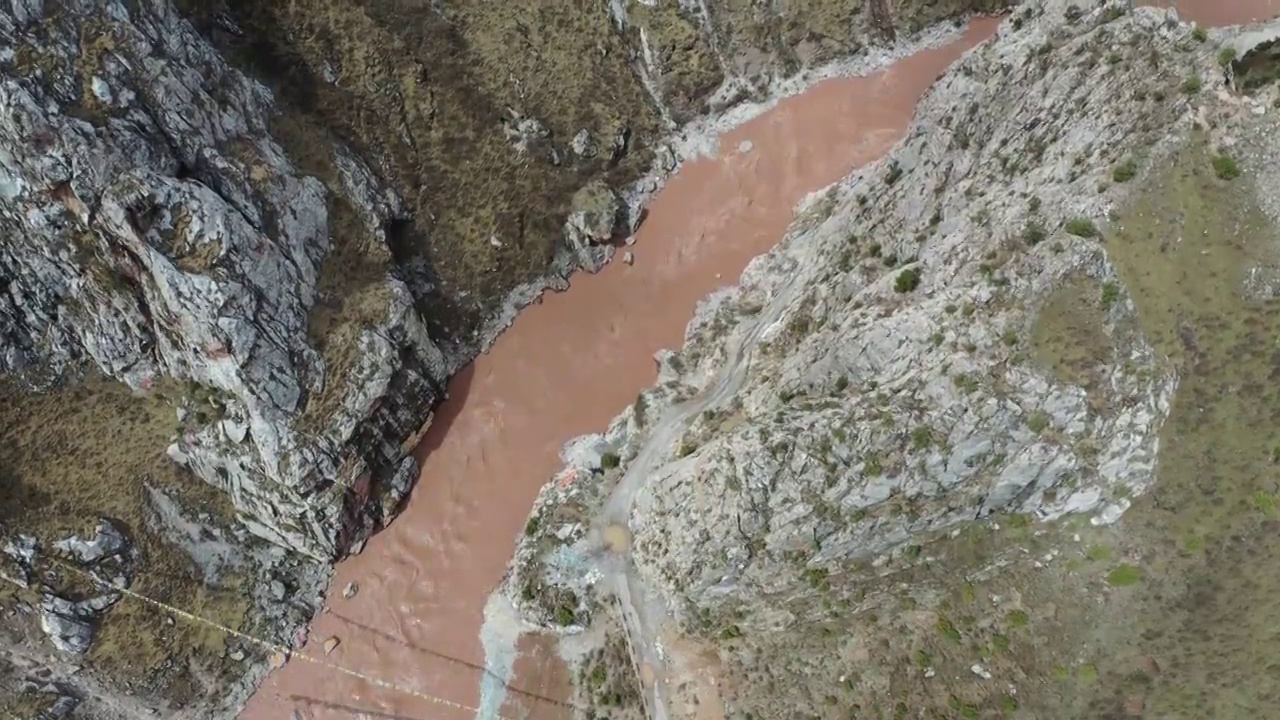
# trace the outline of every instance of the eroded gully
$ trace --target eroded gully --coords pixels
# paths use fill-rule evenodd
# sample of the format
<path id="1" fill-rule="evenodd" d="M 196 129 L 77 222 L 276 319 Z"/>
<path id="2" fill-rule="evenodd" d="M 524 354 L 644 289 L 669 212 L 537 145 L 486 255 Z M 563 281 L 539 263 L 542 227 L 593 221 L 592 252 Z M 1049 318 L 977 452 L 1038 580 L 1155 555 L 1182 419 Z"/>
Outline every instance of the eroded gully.
<path id="1" fill-rule="evenodd" d="M 734 281 L 752 257 L 768 250 L 781 237 L 799 200 L 880 156 L 905 132 L 917 99 L 949 63 L 995 30 L 994 20 L 976 21 L 956 43 L 912 56 L 873 76 L 826 80 L 720 137 L 720 157 L 686 162 L 649 206 L 648 218 L 638 235 L 633 266 L 615 263 L 597 275 L 574 277 L 571 288 L 527 308 L 492 348 L 450 382 L 450 398 L 440 409 L 416 454 L 422 464 L 422 476 L 403 515 L 359 554 L 339 564 L 327 610 L 316 617 L 304 651 L 321 657 L 327 637 L 341 640 L 327 659 L 401 689 L 383 688 L 317 665 L 295 661 L 271 674 L 242 713 L 242 720 L 373 718 L 384 720 L 466 720 L 476 715 L 427 699 L 427 694 L 470 708 L 479 707 L 486 658 L 480 640 L 486 602 L 500 581 L 537 490 L 560 466 L 559 452 L 564 441 L 602 428 L 656 378 L 652 357 L 658 349 L 678 346 L 696 303 L 712 290 Z M 549 719 L 566 718 L 567 674 L 549 638 L 523 637 L 503 715 Z M 629 569 L 608 576 L 627 609 L 641 661 L 662 669 L 653 642 L 660 621 Z M 657 450 L 636 459 L 605 515 L 625 524 L 632 496 Z M 706 407 L 734 391 L 750 343 L 736 350 L 737 363 L 698 403 Z M 1273 15 L 1280 0 L 1257 0 L 1226 4 L 1242 14 Z M 1181 1 L 1178 7 L 1202 22 L 1219 21 L 1217 4 L 1202 3 L 1205 17 Z M 660 674 L 645 689 L 652 706 L 662 704 Z M 351 582 L 359 592 L 348 600 L 341 592 Z M 683 408 L 664 426 L 677 427 Z"/>

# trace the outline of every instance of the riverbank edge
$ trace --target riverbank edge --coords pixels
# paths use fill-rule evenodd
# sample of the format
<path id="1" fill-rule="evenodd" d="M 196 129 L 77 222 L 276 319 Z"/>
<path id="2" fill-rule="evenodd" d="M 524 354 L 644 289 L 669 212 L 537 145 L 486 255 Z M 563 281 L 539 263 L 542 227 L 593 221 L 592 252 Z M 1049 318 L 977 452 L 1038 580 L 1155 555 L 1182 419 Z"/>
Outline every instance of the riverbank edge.
<path id="1" fill-rule="evenodd" d="M 617 478 L 618 469 L 605 470 L 603 481 L 583 489 L 584 483 L 568 483 L 571 478 L 600 473 L 600 455 L 619 455 L 623 467 L 644 441 L 645 430 L 635 419 L 638 405 L 658 414 L 692 394 L 687 368 L 680 364 L 680 355 L 698 329 L 716 315 L 716 309 L 740 291 L 742 279 L 794 238 L 805 212 L 857 174 L 886 163 L 900 144 L 896 144 L 880 159 L 852 170 L 849 175 L 809 194 L 795 207 L 792 225 L 771 249 L 755 257 L 739 277 L 713 292 L 698 304 L 686 326 L 682 347 L 662 349 L 653 356 L 659 372 L 656 381 L 609 422 L 607 431 L 577 436 L 565 442 L 560 455 L 565 467 L 544 484 L 530 511 L 530 523 L 547 508 L 563 504 L 564 497 L 555 497 L 565 490 L 589 493 L 591 497 L 579 498 L 587 508 L 599 505 L 608 495 L 607 486 Z M 782 100 L 802 94 L 825 80 L 870 76 L 920 52 L 939 48 L 961 40 L 971 21 L 992 16 L 967 12 L 961 19 L 936 24 L 887 48 L 877 48 L 787 77 L 775 79 L 765 100 L 740 102 L 719 113 L 703 116 L 670 135 L 662 145 L 676 161 L 664 168 L 661 150 L 653 168 L 624 192 L 630 219 L 638 217 L 641 209 L 686 162 L 718 155 L 719 137 L 773 110 Z M 502 649 L 513 648 L 516 632 L 547 632 L 547 625 L 532 621 L 520 597 L 517 554 L 528 550 L 520 535 L 505 577 L 486 608 L 486 621 L 481 640 L 486 650 L 487 677 L 510 683 L 516 658 Z M 573 683 L 574 705 L 581 705 L 581 679 L 600 649 L 589 642 L 560 644 L 561 658 L 567 663 Z M 535 301 L 548 289 L 561 289 L 549 284 L 531 283 L 510 295 L 502 316 L 494 319 L 493 332 L 483 353 L 513 321 L 520 309 Z M 482 685 L 481 708 L 498 708 L 507 700 L 504 686 L 496 681 Z M 585 623 L 574 623 L 560 639 L 573 638 Z M 531 298 L 528 302 L 511 301 L 524 293 Z"/>
<path id="2" fill-rule="evenodd" d="M 812 193 L 796 205 L 792 224 L 773 248 L 755 257 L 735 282 L 712 293 L 697 305 L 679 348 L 661 350 L 654 356 L 660 372 L 657 381 L 614 417 L 603 432 L 580 435 L 565 443 L 560 454 L 565 466 L 548 480 L 535 500 L 529 523 L 536 524 L 542 515 L 564 504 L 570 497 L 589 509 L 598 506 L 646 440 L 648 432 L 643 417 L 656 417 L 701 391 L 720 366 L 731 333 L 719 332 L 709 342 L 707 326 L 723 326 L 722 311 L 741 299 L 748 280 L 768 273 L 784 261 L 789 243 L 802 240 L 814 228 L 805 226 L 806 217 L 835 194 L 852 194 L 856 180 L 892 164 L 903 143 L 899 141 L 877 160 L 853 170 L 848 176 Z M 495 596 L 525 623 L 527 632 L 555 633 L 554 623 L 543 622 L 519 600 L 519 557 L 533 551 L 517 538 L 517 554 Z M 590 652 L 599 648 L 588 642 L 574 642 L 584 628 L 581 623 L 559 629 L 562 657 L 570 666 L 575 701 L 579 699 L 585 673 L 592 668 Z M 1156 157 L 1170 159 L 1192 141 L 1192 125 L 1178 125 L 1179 134 L 1167 137 Z M 1213 30 L 1210 38 L 1247 37 L 1252 29 L 1277 27 L 1280 18 L 1235 25 Z M 594 475 L 594 486 L 584 492 L 574 479 Z M 1186 26 L 1198 26 L 1195 21 L 1178 17 L 1175 7 L 1164 9 Z M 712 353 L 690 358 L 688 352 L 695 344 Z M 676 459 L 678 451 L 673 447 L 667 459 Z M 1138 189 L 1130 187 L 1124 197 L 1135 195 Z M 959 58 L 944 72 L 950 72 L 960 62 Z M 982 43 L 965 51 L 971 53 L 982 47 Z M 909 127 L 914 128 L 918 121 L 914 115 Z M 1267 208 L 1269 216 L 1277 217 L 1272 208 Z M 601 456 L 610 458 L 602 465 Z"/>

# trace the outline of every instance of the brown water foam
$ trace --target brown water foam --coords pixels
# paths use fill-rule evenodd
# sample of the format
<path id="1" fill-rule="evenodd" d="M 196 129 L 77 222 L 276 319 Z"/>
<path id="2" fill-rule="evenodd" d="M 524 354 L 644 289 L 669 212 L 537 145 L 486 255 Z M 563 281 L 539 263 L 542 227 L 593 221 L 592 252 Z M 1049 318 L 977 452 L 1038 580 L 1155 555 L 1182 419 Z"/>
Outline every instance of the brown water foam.
<path id="1" fill-rule="evenodd" d="M 389 529 L 373 538 L 364 553 L 338 565 L 335 590 L 355 580 L 362 589 L 352 600 L 331 595 L 332 610 L 317 617 L 306 649 L 314 653 L 329 635 L 343 639 L 330 659 L 385 681 L 476 707 L 484 657 L 478 635 L 486 599 L 499 582 L 537 490 L 560 467 L 559 450 L 567 439 L 600 429 L 656 377 L 651 355 L 659 349 L 678 346 L 695 304 L 716 288 L 733 281 L 752 258 L 774 246 L 792 219 L 792 208 L 802 198 L 882 155 L 905 132 L 918 98 L 949 63 L 995 30 L 995 20 L 976 21 L 957 44 L 918 54 L 870 77 L 827 80 L 723 136 L 719 158 L 687 162 L 653 201 L 635 247 L 635 266 L 615 263 L 597 275 L 575 276 L 571 289 L 527 308 L 489 351 L 451 381 L 450 394 L 416 453 L 423 472 L 407 509 Z M 307 719 L 366 717 L 384 720 L 461 720 L 472 716 L 405 694 L 378 688 L 310 664 L 294 662 L 269 676 L 242 715 L 243 720 L 279 720 L 296 711 Z M 513 687 L 560 701 L 567 696 L 567 675 L 546 642 L 524 638 Z M 1207 23 L 1240 22 L 1275 13 L 1278 0 L 1179 3 L 1184 18 Z M 514 696 L 533 718 L 567 718 L 563 706 Z"/>

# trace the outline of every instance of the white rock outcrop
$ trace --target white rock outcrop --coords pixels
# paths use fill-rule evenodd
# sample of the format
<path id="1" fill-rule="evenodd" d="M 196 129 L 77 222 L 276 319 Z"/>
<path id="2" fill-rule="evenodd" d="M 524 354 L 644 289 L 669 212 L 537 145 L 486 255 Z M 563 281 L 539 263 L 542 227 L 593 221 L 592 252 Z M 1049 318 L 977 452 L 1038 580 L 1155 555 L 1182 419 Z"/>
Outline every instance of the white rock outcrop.
<path id="1" fill-rule="evenodd" d="M 399 443 L 426 415 L 448 370 L 415 311 L 404 283 L 389 275 L 363 291 L 366 323 L 333 331 L 355 357 L 350 367 L 328 368 L 307 335 L 322 261 L 330 249 L 329 189 L 293 166 L 267 130 L 274 103 L 266 89 L 235 71 L 166 1 L 42 3 L 23 0 L 0 14 L 0 43 L 14 50 L 0 68 L 0 234 L 0 372 L 19 373 L 34 383 L 88 359 L 103 372 L 145 392 L 170 381 L 184 382 L 197 398 L 169 454 L 229 494 L 251 528 L 274 542 L 328 560 L 371 524 L 361 495 L 371 473 L 391 473 L 400 461 Z M 396 199 L 363 164 L 334 147 L 346 187 L 341 189 L 379 243 L 386 240 L 382 227 L 401 212 Z M 328 399 L 317 423 L 303 431 L 298 417 L 321 396 Z M 358 431 L 363 423 L 388 426 L 384 436 Z"/>
<path id="2" fill-rule="evenodd" d="M 1190 31 L 1164 11 L 1141 9 L 1122 15 L 1101 8 L 1073 25 L 1046 21 L 1003 25 L 997 38 L 966 55 L 924 98 L 908 137 L 884 161 L 856 173 L 809 207 L 807 218 L 772 252 L 750 265 L 739 287 L 707 303 L 689 329 L 680 361 L 686 392 L 717 400 L 698 404 L 671 459 L 655 470 L 635 498 L 631 519 L 640 573 L 669 596 L 703 608 L 739 595 L 764 596 L 797 583 L 803 569 L 877 558 L 903 544 L 922 542 L 960 523 L 998 513 L 1024 513 L 1048 520 L 1075 511 L 1110 523 L 1153 481 L 1158 435 L 1176 380 L 1136 329 L 1135 312 L 1096 236 L 1119 194 L 1101 183 L 1140 141 L 1158 151 L 1190 128 L 1186 99 L 1169 93 L 1133 100 L 1135 86 L 1161 90 L 1168 78 L 1135 77 L 1136 69 L 1100 59 L 1128 37 L 1143 39 L 1143 47 L 1170 47 Z M 1034 348 L 1037 322 L 1056 294 L 1083 285 L 1106 347 L 1085 385 L 1059 377 Z M 743 376 L 733 394 L 715 388 L 733 372 Z"/>

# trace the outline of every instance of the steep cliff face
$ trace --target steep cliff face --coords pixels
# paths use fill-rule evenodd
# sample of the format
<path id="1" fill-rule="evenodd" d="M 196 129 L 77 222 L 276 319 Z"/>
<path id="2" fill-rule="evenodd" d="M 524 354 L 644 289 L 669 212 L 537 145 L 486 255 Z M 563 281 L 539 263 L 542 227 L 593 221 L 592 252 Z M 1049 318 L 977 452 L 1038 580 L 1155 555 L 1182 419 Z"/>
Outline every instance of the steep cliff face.
<path id="1" fill-rule="evenodd" d="M 1131 101 L 1132 79 L 1093 55 L 1107 52 L 1104 41 L 1077 31 L 1101 22 L 1095 17 L 1070 30 L 1048 23 L 1005 34 L 960 63 L 923 101 L 912 133 L 889 159 L 810 203 L 806 227 L 749 270 L 737 291 L 716 299 L 690 329 L 686 349 L 674 359 L 691 389 L 700 392 L 739 363 L 748 363 L 736 394 L 690 418 L 671 463 L 658 470 L 638 496 L 633 518 L 639 561 L 668 592 L 704 607 L 729 601 L 738 589 L 764 592 L 791 586 L 807 568 L 821 568 L 834 559 L 870 558 L 959 522 L 1003 512 L 1031 513 L 1048 520 L 1070 512 L 1091 512 L 1109 523 L 1151 480 L 1160 420 L 1167 412 L 1174 381 L 1138 330 L 1133 308 L 1098 242 L 1100 227 L 1125 186 L 1101 187 L 1109 167 L 1123 164 L 1137 144 L 1160 143 L 1165 129 L 1150 118 L 1175 114 L 1183 98 L 1167 92 L 1161 100 Z M 1144 14 L 1142 31 L 1154 42 L 1171 43 L 1176 30 L 1161 30 L 1161 18 Z M 787 305 L 763 327 L 753 317 L 781 298 Z M 1054 57 L 1078 57 L 1077 63 L 1055 70 Z M 749 357 L 735 357 L 733 347 L 750 343 Z M 1189 56 L 1174 73 L 1197 70 Z"/>
<path id="2" fill-rule="evenodd" d="M 0 253 L 6 287 L 2 308 L 5 370 L 30 377 L 55 376 L 85 360 L 144 394 L 173 381 L 187 384 L 178 401 L 177 438 L 168 454 L 229 494 L 254 529 L 273 541 L 325 559 L 336 555 L 357 523 L 343 514 L 361 511 L 358 490 L 371 472 L 396 468 L 401 440 L 424 418 L 447 371 L 441 354 L 428 337 L 404 284 L 391 275 L 386 230 L 401 213 L 399 202 L 354 155 L 331 149 L 342 183 L 329 187 L 295 168 L 268 133 L 271 95 L 232 69 L 166 4 L 67 3 L 43 7 L 37 2 L 1 18 L 11 51 L 3 84 L 4 104 L 5 241 Z M 384 262 L 368 269 L 318 338 L 308 333 L 332 234 L 359 233 Z M 382 414 L 395 418 L 384 437 L 360 437 L 356 426 Z M 347 203 L 350 216 L 336 219 L 329 206 Z"/>
<path id="3" fill-rule="evenodd" d="M 591 176 L 620 188 L 648 169 L 650 149 L 671 122 L 705 110 L 711 89 L 755 83 L 799 66 L 771 33 L 741 30 L 737 24 L 792 28 L 785 46 L 808 41 L 801 18 L 759 10 L 648 4 L 582 13 L 574 3 L 524 11 L 485 2 L 423 11 L 420 24 L 405 24 L 399 6 L 268 3 L 184 8 L 202 31 L 245 69 L 269 81 L 278 95 L 239 72 L 168 2 L 17 3 L 3 19 L 13 53 L 8 62 L 5 221 L 4 369 L 32 380 L 56 377 L 84 360 L 141 391 L 166 378 L 189 383 L 179 408 L 183 426 L 169 455 L 228 493 L 259 535 L 318 557 L 330 558 L 383 517 L 405 490 L 402 482 L 377 482 L 380 502 L 368 503 L 370 477 L 412 476 L 400 449 L 439 398 L 441 382 L 491 336 L 492 313 L 523 286 L 602 259 L 585 247 L 608 238 L 625 213 L 607 184 L 595 230 L 561 229 Z M 841 20 L 837 48 L 854 49 L 879 25 Z M 757 52 L 777 60 L 739 68 L 731 58 Z M 688 42 L 646 40 L 679 25 Z M 707 76 L 688 83 L 674 76 L 709 63 Z M 588 73 L 567 58 L 595 58 Z"/>
<path id="4" fill-rule="evenodd" d="M 669 708 L 721 703 L 742 716 L 1013 717 L 1018 706 L 1060 717 L 1162 710 L 1213 715 L 1212 683 L 1184 664 L 1174 671 L 1190 691 L 1182 696 L 1150 690 L 1163 663 L 1252 654 L 1245 641 L 1188 640 L 1170 617 L 1197 627 L 1226 627 L 1228 618 L 1205 611 L 1186 576 L 1236 588 L 1197 553 L 1209 542 L 1223 554 L 1242 535 L 1264 544 L 1275 491 L 1255 478 L 1266 460 L 1252 450 L 1211 484 L 1190 477 L 1204 469 L 1210 415 L 1259 445 L 1275 422 L 1211 399 L 1228 387 L 1254 387 L 1267 372 L 1253 283 L 1274 261 L 1274 193 L 1265 180 L 1274 151 L 1274 85 L 1248 84 L 1267 56 L 1265 33 L 1243 43 L 1180 23 L 1172 13 L 1114 4 L 1089 10 L 1050 1 L 1015 12 L 994 39 L 966 56 L 925 97 L 909 135 L 888 157 L 811 200 L 778 250 L 753 262 L 738 286 L 707 301 L 688 330 L 684 350 L 662 357 L 661 382 L 601 435 L 584 438 L 567 451 L 574 472 L 600 482 L 547 485 L 517 554 L 509 596 L 544 627 L 612 622 L 617 598 L 635 658 L 659 658 L 687 685 L 653 686 Z M 683 641 L 658 633 L 653 606 L 676 619 Z M 603 547 L 631 555 L 634 571 L 597 560 Z M 1248 661 L 1214 665 L 1230 677 L 1255 676 Z M 1147 596 L 1122 591 L 1141 582 L 1151 589 Z M 629 526 L 590 527 L 578 517 Z M 1266 690 L 1239 707 L 1261 707 Z M 1243 430 L 1243 416 L 1268 430 Z"/>

